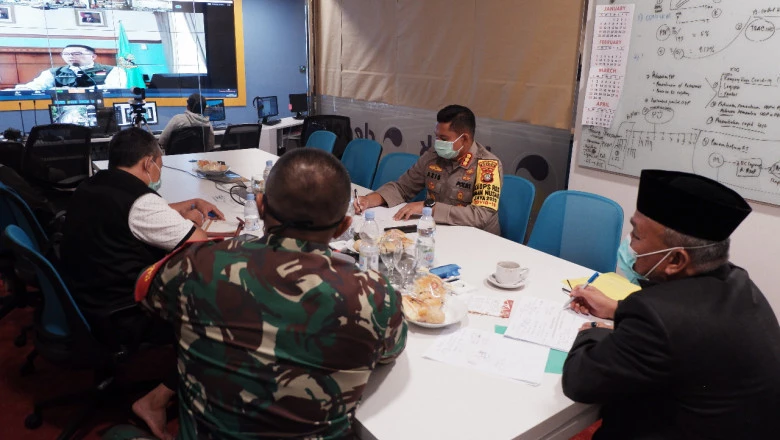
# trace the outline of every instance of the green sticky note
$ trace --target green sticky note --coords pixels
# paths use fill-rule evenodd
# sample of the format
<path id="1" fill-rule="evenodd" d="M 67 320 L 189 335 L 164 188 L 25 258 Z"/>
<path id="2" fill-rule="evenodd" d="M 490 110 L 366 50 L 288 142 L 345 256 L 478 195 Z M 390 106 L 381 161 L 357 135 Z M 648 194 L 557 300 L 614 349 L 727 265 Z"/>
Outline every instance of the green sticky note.
<path id="1" fill-rule="evenodd" d="M 506 332 L 507 328 L 507 326 L 495 325 L 494 328 L 495 333 L 499 334 L 503 334 Z"/>
<path id="2" fill-rule="evenodd" d="M 563 370 L 563 366 L 565 361 L 568 354 L 567 352 L 557 350 L 553 349 L 550 349 L 547 362 L 545 369 L 545 373 L 562 374 Z"/>

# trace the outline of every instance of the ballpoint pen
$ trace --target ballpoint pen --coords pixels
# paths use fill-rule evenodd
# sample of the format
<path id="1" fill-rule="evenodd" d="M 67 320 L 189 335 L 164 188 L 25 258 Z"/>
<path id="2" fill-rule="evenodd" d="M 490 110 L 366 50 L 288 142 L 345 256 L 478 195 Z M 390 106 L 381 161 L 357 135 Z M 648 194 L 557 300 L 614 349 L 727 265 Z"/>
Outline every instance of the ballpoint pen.
<path id="1" fill-rule="evenodd" d="M 600 274 L 598 272 L 594 272 L 594 274 L 588 279 L 586 283 L 583 287 L 583 289 L 587 288 L 590 284 L 596 280 Z M 563 309 L 567 309 L 576 298 L 572 296 L 571 297 L 571 292 L 570 294 L 571 298 L 567 301 L 563 307 Z M 570 284 L 567 279 L 567 283 L 569 283 L 570 288 L 572 284 Z"/>
<path id="2" fill-rule="evenodd" d="M 354 190 L 354 198 L 356 205 L 357 203 L 358 209 L 362 211 L 362 208 L 359 202 L 358 197 L 359 197 L 358 194 L 356 187 Z"/>

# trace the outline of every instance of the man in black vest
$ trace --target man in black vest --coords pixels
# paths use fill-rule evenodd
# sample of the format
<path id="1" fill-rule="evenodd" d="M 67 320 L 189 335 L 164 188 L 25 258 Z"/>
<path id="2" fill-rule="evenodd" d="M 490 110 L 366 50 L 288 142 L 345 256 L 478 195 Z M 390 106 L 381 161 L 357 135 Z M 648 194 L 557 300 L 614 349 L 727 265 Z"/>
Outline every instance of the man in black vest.
<path id="1" fill-rule="evenodd" d="M 143 342 L 160 343 L 172 343 L 174 339 L 172 328 L 161 320 L 152 318 L 135 303 L 133 292 L 136 280 L 143 269 L 153 264 L 185 241 L 207 239 L 206 233 L 199 227 L 210 213 L 224 219 L 223 214 L 212 204 L 200 198 L 169 204 L 156 192 L 160 188 L 163 162 L 160 149 L 156 139 L 149 132 L 136 128 L 128 128 L 114 136 L 109 145 L 109 168 L 96 174 L 79 186 L 71 200 L 63 231 L 63 241 L 61 246 L 62 272 L 76 301 L 98 337 L 109 343 L 121 343 L 133 347 Z M 159 386 L 167 388 L 170 397 L 176 388 L 175 375 L 171 375 L 171 382 Z M 133 409 L 143 418 L 148 413 L 134 405 Z"/>
<path id="2" fill-rule="evenodd" d="M 614 330 L 608 325 L 592 323 L 584 324 L 564 364 L 563 392 L 577 402 L 602 404 L 603 423 L 593 440 L 628 439 L 776 439 L 780 434 L 780 328 L 776 317 L 764 296 L 750 279 L 746 271 L 728 262 L 729 236 L 752 209 L 736 192 L 715 181 L 694 174 L 657 170 L 644 170 L 641 175 L 636 211 L 631 220 L 633 229 L 619 249 L 619 265 L 628 278 L 640 283 L 643 289 L 618 302 L 610 299 L 593 287 L 573 289 L 573 309 L 605 319 L 614 319 Z"/>
<path id="3" fill-rule="evenodd" d="M 94 87 L 102 89 L 107 88 L 127 88 L 127 77 L 123 69 L 113 66 L 95 63 L 97 57 L 94 47 L 78 44 L 73 44 L 65 47 L 60 55 L 68 65 L 45 70 L 29 83 L 16 85 L 17 89 L 45 90 L 57 87 Z"/>

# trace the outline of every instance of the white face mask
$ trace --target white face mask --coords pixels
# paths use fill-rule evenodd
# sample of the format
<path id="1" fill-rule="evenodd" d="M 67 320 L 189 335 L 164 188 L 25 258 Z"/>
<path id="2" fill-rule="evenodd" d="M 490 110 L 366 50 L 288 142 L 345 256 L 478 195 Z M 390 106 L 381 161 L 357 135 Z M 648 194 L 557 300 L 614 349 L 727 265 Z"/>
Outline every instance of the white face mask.
<path id="1" fill-rule="evenodd" d="M 455 158 L 459 154 L 460 150 L 454 150 L 454 143 L 460 139 L 464 135 L 462 134 L 453 141 L 447 141 L 436 139 L 434 143 L 434 148 L 437 154 L 441 157 L 445 159 L 451 159 Z M 462 145 L 461 149 L 464 147 Z"/>

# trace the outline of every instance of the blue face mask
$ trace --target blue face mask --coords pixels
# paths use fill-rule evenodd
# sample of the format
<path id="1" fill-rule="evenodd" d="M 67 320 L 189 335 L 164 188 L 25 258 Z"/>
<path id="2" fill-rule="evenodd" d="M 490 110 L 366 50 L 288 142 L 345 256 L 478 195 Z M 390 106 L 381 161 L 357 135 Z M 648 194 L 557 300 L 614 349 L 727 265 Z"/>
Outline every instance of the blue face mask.
<path id="1" fill-rule="evenodd" d="M 685 248 L 679 247 L 675 247 L 647 253 L 639 255 L 630 247 L 631 239 L 630 233 L 622 241 L 618 250 L 618 266 L 628 280 L 632 283 L 638 285 L 640 280 L 647 280 L 649 275 L 670 255 L 673 250 Z M 634 266 L 638 258 L 661 253 L 666 252 L 668 253 L 645 274 L 641 275 L 634 270 Z"/>
<path id="2" fill-rule="evenodd" d="M 149 177 L 150 181 L 148 185 L 149 188 L 156 192 L 161 188 L 162 181 L 161 170 L 156 164 L 154 161 L 150 162 L 156 166 L 160 172 L 160 178 L 156 181 L 152 181 L 151 176 L 147 170 L 147 174 Z"/>
<path id="3" fill-rule="evenodd" d="M 441 158 L 448 159 L 452 159 L 456 157 L 460 151 L 453 148 L 455 142 L 463 136 L 463 133 L 459 136 L 453 141 L 447 141 L 436 139 L 434 143 L 434 148 L 436 152 Z"/>

